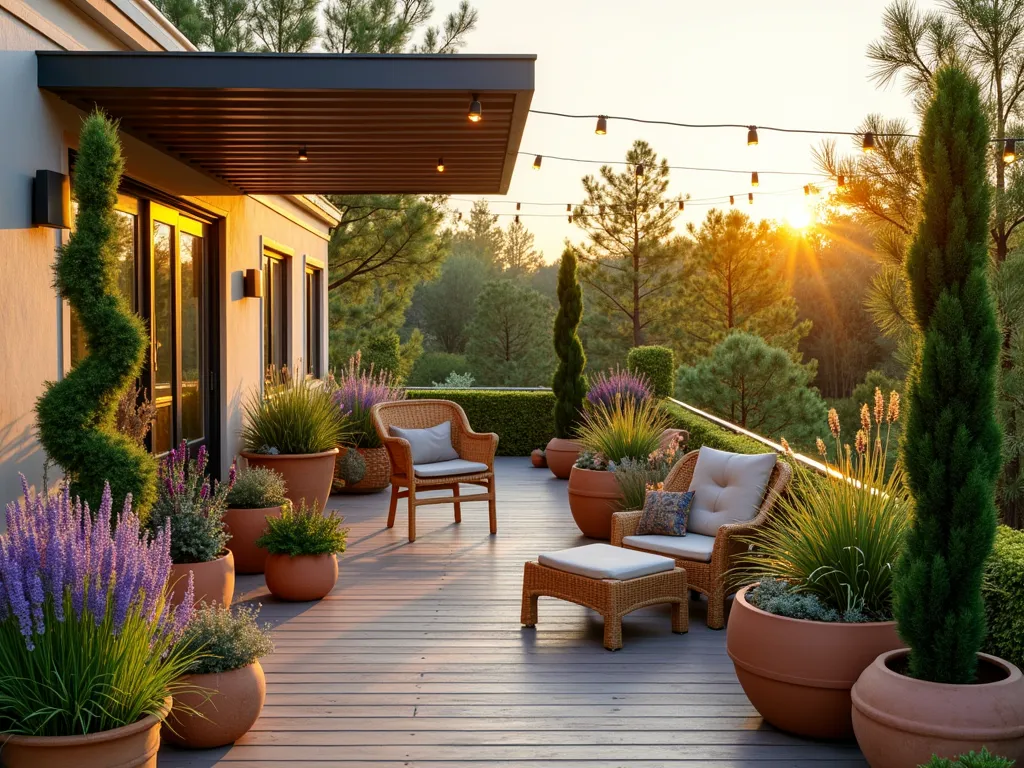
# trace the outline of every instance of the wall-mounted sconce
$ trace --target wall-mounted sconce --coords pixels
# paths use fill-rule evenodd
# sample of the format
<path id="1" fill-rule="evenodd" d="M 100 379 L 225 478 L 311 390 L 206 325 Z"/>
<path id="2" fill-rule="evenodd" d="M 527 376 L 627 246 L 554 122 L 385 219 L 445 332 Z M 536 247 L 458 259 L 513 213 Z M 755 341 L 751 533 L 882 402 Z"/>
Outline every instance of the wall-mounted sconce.
<path id="1" fill-rule="evenodd" d="M 32 226 L 70 229 L 72 221 L 70 180 L 69 176 L 58 172 L 46 170 L 37 170 L 33 181 L 32 202 Z"/>
<path id="2" fill-rule="evenodd" d="M 262 275 L 260 269 L 247 269 L 244 274 L 243 296 L 246 298 L 262 298 Z"/>

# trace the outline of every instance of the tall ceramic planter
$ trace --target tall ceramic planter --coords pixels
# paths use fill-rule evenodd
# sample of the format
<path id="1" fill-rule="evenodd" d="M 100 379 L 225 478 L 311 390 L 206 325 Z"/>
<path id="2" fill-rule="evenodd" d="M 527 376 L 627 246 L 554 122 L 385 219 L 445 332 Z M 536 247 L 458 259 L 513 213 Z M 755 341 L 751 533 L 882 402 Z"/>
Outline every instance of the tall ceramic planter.
<path id="1" fill-rule="evenodd" d="M 336 554 L 324 555 L 308 555 L 292 556 L 284 554 L 269 554 L 266 561 L 265 577 L 267 586 L 271 593 L 282 600 L 301 602 L 318 600 L 326 596 L 333 588 L 336 583 L 339 571 Z"/>
<path id="2" fill-rule="evenodd" d="M 354 449 L 363 457 L 365 465 L 365 475 L 359 482 L 349 485 L 336 475 L 333 490 L 339 493 L 374 493 L 390 487 L 391 469 L 390 457 L 386 448 L 382 447 L 375 448 L 358 448 Z"/>
<path id="3" fill-rule="evenodd" d="M 546 447 L 545 452 L 548 467 L 556 478 L 563 479 L 568 479 L 572 469 L 582 449 L 581 445 L 577 441 L 553 437 Z"/>
<path id="4" fill-rule="evenodd" d="M 204 690 L 178 694 L 170 715 L 162 730 L 163 740 L 180 747 L 206 749 L 232 744 L 248 732 L 260 715 L 266 696 L 266 680 L 259 661 L 238 669 L 217 673 L 187 675 L 180 681 L 186 686 Z"/>
<path id="5" fill-rule="evenodd" d="M 611 517 L 614 512 L 620 511 L 623 495 L 614 472 L 591 470 L 572 467 L 569 478 L 568 495 L 570 510 L 577 525 L 584 535 L 591 538 L 609 540 L 611 535 Z"/>
<path id="6" fill-rule="evenodd" d="M 862 672 L 879 654 L 902 646 L 893 621 L 865 623 L 817 622 L 778 616 L 754 607 L 745 598 L 751 587 L 745 587 L 736 595 L 727 627 L 727 649 L 745 694 L 765 720 L 780 729 L 812 738 L 831 739 L 850 739 L 853 735 L 850 690 Z"/>
<path id="7" fill-rule="evenodd" d="M 168 583 L 172 585 L 168 599 L 171 605 L 178 605 L 183 602 L 187 589 L 189 572 L 193 573 L 194 595 L 195 603 L 205 602 L 209 604 L 216 603 L 226 607 L 231 606 L 235 583 L 234 559 L 230 549 L 226 553 L 216 560 L 200 563 L 176 564 L 172 565 Z"/>
<path id="8" fill-rule="evenodd" d="M 160 746 L 160 718 L 149 714 L 136 723 L 107 731 L 79 736 L 46 737 L 11 735 L 0 735 L 0 761 L 5 768 L 42 768 L 46 766 L 84 768 L 156 768 L 158 751 Z M 169 696 L 165 702 L 161 717 L 165 716 L 172 706 Z"/>
<path id="9" fill-rule="evenodd" d="M 933 754 L 948 758 L 986 747 L 991 753 L 1019 761 L 1024 760 L 1024 678 L 1017 667 L 997 657 L 979 653 L 979 680 L 976 684 L 956 685 L 917 680 L 902 673 L 908 651 L 896 650 L 881 654 L 865 670 L 852 689 L 853 723 L 858 743 L 872 768 L 902 768 L 926 763 Z"/>
<path id="10" fill-rule="evenodd" d="M 335 448 L 328 451 L 312 454 L 262 454 L 243 452 L 241 454 L 251 466 L 265 467 L 274 470 L 283 476 L 286 487 L 286 497 L 298 508 L 304 499 L 308 507 L 315 503 L 319 509 L 323 509 L 329 497 L 334 474 L 335 464 L 339 449 Z"/>
<path id="11" fill-rule="evenodd" d="M 255 545 L 255 541 L 265 532 L 267 518 L 272 517 L 279 518 L 282 513 L 282 506 L 275 506 L 264 508 L 228 508 L 223 515 L 225 530 L 231 537 L 229 541 L 234 561 L 235 572 L 239 574 L 250 574 L 263 573 L 267 551 Z"/>

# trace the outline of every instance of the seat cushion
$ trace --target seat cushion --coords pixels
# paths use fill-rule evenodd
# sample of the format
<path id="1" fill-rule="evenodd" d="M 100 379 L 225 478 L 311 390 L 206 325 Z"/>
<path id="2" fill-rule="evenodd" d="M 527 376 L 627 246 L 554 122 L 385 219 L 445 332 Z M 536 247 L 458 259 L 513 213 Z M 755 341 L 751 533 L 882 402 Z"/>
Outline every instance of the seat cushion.
<path id="1" fill-rule="evenodd" d="M 453 447 L 451 439 L 451 421 L 446 421 L 433 427 L 422 429 L 403 428 L 392 426 L 391 430 L 392 436 L 402 438 L 409 441 L 413 465 L 436 463 L 458 459 L 459 455 Z"/>
<path id="2" fill-rule="evenodd" d="M 755 517 L 762 501 L 767 483 L 777 460 L 776 454 L 743 455 L 726 452 L 701 446 L 688 490 L 695 491 L 689 514 L 688 531 L 714 537 L 721 525 L 749 521 Z"/>
<path id="3" fill-rule="evenodd" d="M 429 478 L 459 475 L 478 474 L 489 470 L 487 464 L 459 459 L 420 464 L 414 464 L 413 469 L 416 477 Z"/>
<path id="4" fill-rule="evenodd" d="M 645 502 L 637 529 L 637 535 L 652 535 L 685 536 L 687 532 L 687 526 L 689 511 L 694 495 L 693 491 L 675 492 L 651 490 L 646 493 Z"/>
<path id="5" fill-rule="evenodd" d="M 636 535 L 623 537 L 622 543 L 626 546 L 633 547 L 671 557 L 706 562 L 710 562 L 715 538 L 690 532 L 683 536 L 651 535 Z"/>
<path id="6" fill-rule="evenodd" d="M 673 559 L 598 543 L 542 554 L 537 558 L 540 565 L 595 579 L 604 579 L 627 580 L 662 572 L 674 570 L 674 563 Z"/>

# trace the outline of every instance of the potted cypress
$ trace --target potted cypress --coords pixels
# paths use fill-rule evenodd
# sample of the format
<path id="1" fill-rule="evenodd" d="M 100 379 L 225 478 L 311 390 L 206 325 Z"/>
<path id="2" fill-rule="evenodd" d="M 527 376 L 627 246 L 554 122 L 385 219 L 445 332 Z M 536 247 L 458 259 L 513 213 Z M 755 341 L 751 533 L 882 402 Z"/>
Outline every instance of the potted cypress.
<path id="1" fill-rule="evenodd" d="M 343 519 L 332 512 L 322 516 L 316 508 L 308 508 L 303 503 L 297 511 L 292 508 L 285 509 L 280 518 L 267 518 L 267 530 L 255 543 L 268 551 L 265 569 L 266 584 L 272 594 L 283 600 L 304 602 L 321 599 L 333 589 L 339 574 L 337 555 L 345 551 L 347 530 L 340 527 Z"/>
<path id="2" fill-rule="evenodd" d="M 223 512 L 224 530 L 230 538 L 236 573 L 247 574 L 263 573 L 267 551 L 256 546 L 256 540 L 266 531 L 266 518 L 280 516 L 285 505 L 290 504 L 286 496 L 286 488 L 282 475 L 269 468 L 253 466 L 236 473 L 226 498 L 227 509 Z M 233 465 L 232 473 L 237 472 Z"/>
<path id="3" fill-rule="evenodd" d="M 989 205 L 987 160 L 990 156 L 989 130 L 977 83 L 962 69 L 950 65 L 936 73 L 934 95 L 924 117 L 918 154 L 923 181 L 922 217 L 907 262 L 913 315 L 921 338 L 908 386 L 909 416 L 902 447 L 914 515 L 896 571 L 894 609 L 899 633 L 910 649 L 885 652 L 870 664 L 852 688 L 853 724 L 859 744 L 872 768 L 900 768 L 983 748 L 1017 761 L 1024 758 L 1024 678 L 1014 664 L 980 652 L 986 633 L 981 589 L 983 570 L 992 548 L 996 525 L 995 488 L 1001 469 L 1001 435 L 994 410 L 1000 336 L 987 278 Z"/>
<path id="4" fill-rule="evenodd" d="M 568 246 L 562 254 L 557 285 L 559 307 L 554 324 L 554 345 L 559 361 L 552 384 L 556 402 L 554 409 L 555 435 L 547 444 L 544 454 L 547 465 L 556 478 L 567 479 L 582 448 L 574 438 L 581 417 L 586 389 L 586 382 L 583 373 L 587 361 L 577 331 L 583 312 L 582 290 L 577 277 L 577 261 L 574 249 Z"/>

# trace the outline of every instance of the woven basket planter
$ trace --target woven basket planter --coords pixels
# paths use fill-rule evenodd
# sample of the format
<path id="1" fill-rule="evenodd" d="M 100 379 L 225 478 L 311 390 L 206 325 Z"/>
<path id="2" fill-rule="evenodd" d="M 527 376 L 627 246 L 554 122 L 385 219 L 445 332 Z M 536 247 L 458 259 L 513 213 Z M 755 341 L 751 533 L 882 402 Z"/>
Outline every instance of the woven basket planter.
<path id="1" fill-rule="evenodd" d="M 357 483 L 348 486 L 337 474 L 337 467 L 332 491 L 338 493 L 371 493 L 378 492 L 390 486 L 391 465 L 387 449 L 383 447 L 377 448 L 356 448 L 357 452 L 363 457 L 366 467 L 365 476 Z"/>

